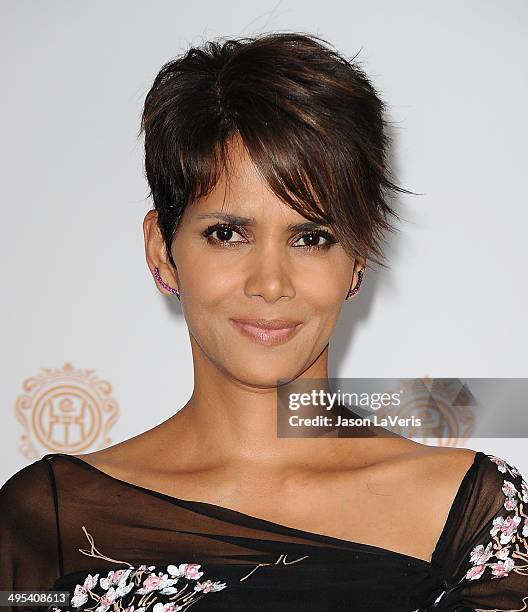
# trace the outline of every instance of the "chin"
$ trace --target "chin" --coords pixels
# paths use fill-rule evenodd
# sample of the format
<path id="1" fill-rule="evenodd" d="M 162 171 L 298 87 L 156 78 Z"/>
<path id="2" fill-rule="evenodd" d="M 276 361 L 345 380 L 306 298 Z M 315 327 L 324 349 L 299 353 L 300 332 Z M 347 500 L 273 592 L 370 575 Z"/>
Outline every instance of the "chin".
<path id="1" fill-rule="evenodd" d="M 277 363 L 266 363 L 266 360 L 258 359 L 255 364 L 245 362 L 240 368 L 235 368 L 231 371 L 231 375 L 240 382 L 250 387 L 273 388 L 277 387 L 278 381 L 282 385 L 296 378 L 300 373 L 297 367 L 279 367 Z"/>

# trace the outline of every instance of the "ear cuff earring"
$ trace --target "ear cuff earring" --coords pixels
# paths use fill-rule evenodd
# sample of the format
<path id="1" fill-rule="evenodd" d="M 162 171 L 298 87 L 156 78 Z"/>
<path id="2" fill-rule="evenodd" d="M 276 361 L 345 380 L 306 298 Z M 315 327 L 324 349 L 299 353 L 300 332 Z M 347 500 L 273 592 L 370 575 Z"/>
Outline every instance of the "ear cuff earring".
<path id="1" fill-rule="evenodd" d="M 349 290 L 345 299 L 347 299 L 347 300 L 358 292 L 363 278 L 363 271 L 359 269 L 358 274 L 358 280 L 354 288 Z"/>
<path id="2" fill-rule="evenodd" d="M 159 284 L 168 291 L 176 295 L 180 300 L 180 293 L 177 289 L 173 288 L 165 283 L 161 278 L 159 272 L 159 268 L 156 266 L 154 269 L 154 275 Z M 358 273 L 358 281 L 354 288 L 349 290 L 345 299 L 347 300 L 358 292 L 362 281 L 363 275 L 363 271 L 360 270 Z"/>
<path id="3" fill-rule="evenodd" d="M 178 297 L 178 300 L 180 297 L 180 293 L 177 289 L 173 288 L 165 283 L 162 279 L 159 273 L 159 268 L 156 266 L 154 269 L 154 275 L 156 279 L 160 284 L 162 287 L 174 294 Z"/>

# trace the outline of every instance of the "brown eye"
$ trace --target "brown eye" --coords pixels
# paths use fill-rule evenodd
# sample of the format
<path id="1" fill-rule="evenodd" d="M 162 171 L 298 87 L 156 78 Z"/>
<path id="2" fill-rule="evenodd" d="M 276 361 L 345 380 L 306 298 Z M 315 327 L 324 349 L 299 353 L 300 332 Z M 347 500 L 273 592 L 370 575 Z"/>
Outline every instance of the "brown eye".
<path id="1" fill-rule="evenodd" d="M 302 248 L 310 250 L 317 250 L 322 249 L 327 250 L 338 241 L 328 232 L 321 230 L 319 231 L 311 232 L 303 235 L 298 238 L 299 241 L 304 241 L 305 243 L 295 248 Z"/>
<path id="2" fill-rule="evenodd" d="M 237 233 L 240 237 L 240 233 L 232 226 L 228 224 L 216 224 L 207 228 L 202 235 L 211 243 L 217 245 L 230 247 L 240 243 L 242 241 L 231 241 L 231 238 Z M 213 236 L 217 233 L 217 237 Z"/>

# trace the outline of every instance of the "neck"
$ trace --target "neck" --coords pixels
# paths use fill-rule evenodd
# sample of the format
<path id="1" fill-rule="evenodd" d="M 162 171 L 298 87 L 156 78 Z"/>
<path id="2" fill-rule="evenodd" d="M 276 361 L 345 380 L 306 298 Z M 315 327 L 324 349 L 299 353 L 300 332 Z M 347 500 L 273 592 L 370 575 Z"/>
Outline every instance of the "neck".
<path id="1" fill-rule="evenodd" d="M 346 450 L 349 458 L 351 446 L 358 446 L 359 440 L 313 437 L 278 437 L 277 432 L 278 393 L 277 388 L 277 378 L 272 378 L 265 368 L 256 368 L 261 377 L 255 384 L 256 376 L 251 375 L 251 383 L 237 379 L 228 372 L 221 370 L 204 355 L 191 337 L 193 355 L 195 385 L 192 396 L 182 409 L 162 425 L 168 435 L 166 448 L 174 448 L 179 456 L 179 464 L 183 461 L 194 469 L 205 469 L 219 467 L 250 470 L 284 471 L 291 469 L 316 467 L 321 470 L 326 463 L 335 465 L 339 454 Z M 310 386 L 311 379 L 317 379 L 318 389 L 328 380 L 327 360 L 328 344 L 317 358 L 295 381 L 301 384 L 300 391 L 305 392 Z M 281 402 L 280 411 L 288 410 Z M 285 375 L 283 384 L 289 379 Z"/>

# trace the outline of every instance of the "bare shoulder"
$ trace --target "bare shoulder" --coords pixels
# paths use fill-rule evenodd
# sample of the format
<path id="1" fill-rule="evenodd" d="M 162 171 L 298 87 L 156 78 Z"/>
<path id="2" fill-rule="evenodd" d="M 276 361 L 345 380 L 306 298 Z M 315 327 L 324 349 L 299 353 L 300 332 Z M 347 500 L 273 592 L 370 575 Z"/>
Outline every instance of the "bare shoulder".
<path id="1" fill-rule="evenodd" d="M 415 511 L 418 517 L 427 518 L 433 530 L 438 531 L 444 523 L 455 497 L 466 474 L 474 463 L 476 451 L 465 448 L 443 447 L 429 446 L 407 441 L 392 448 L 389 454 L 373 466 L 371 483 L 401 500 L 401 506 L 406 514 Z"/>
<path id="2" fill-rule="evenodd" d="M 447 522 L 464 479 L 474 462 L 476 451 L 465 448 L 419 446 L 410 446 L 400 456 L 390 461 L 387 467 L 384 481 L 386 488 L 392 495 L 390 504 L 394 533 L 389 534 L 394 550 L 401 550 L 405 545 L 410 554 L 429 561 Z"/>
<path id="3" fill-rule="evenodd" d="M 444 447 L 429 447 L 425 453 L 423 458 L 426 471 L 441 482 L 443 481 L 448 482 L 459 483 L 461 478 L 470 469 L 474 462 L 477 451 L 466 448 Z"/>
<path id="4" fill-rule="evenodd" d="M 419 445 L 423 447 L 422 452 L 425 457 L 429 457 L 432 462 L 438 461 L 440 463 L 445 461 L 446 463 L 452 462 L 463 466 L 466 463 L 471 464 L 477 452 L 476 450 L 460 447 L 447 447 L 435 446 Z"/>
<path id="5" fill-rule="evenodd" d="M 474 463 L 476 451 L 464 448 L 427 446 L 410 440 L 400 440 L 382 444 L 376 443 L 366 447 L 361 455 L 363 463 L 359 463 L 347 470 L 345 477 L 345 489 L 352 490 L 371 491 L 373 495 L 372 502 L 377 495 L 389 496 L 393 503 L 401 507 L 403 514 L 407 516 L 413 507 L 418 517 L 423 513 L 430 514 L 432 527 L 445 518 L 464 477 Z"/>
<path id="6" fill-rule="evenodd" d="M 472 465 L 477 451 L 468 448 L 431 446 L 405 439 L 401 439 L 384 448 L 381 452 L 377 452 L 375 464 L 381 465 L 385 469 L 393 469 L 401 472 L 402 477 L 406 474 L 413 479 L 419 479 L 457 482 L 459 476 L 463 475 Z"/>
<path id="7" fill-rule="evenodd" d="M 456 492 L 463 478 L 473 464 L 477 451 L 466 448 L 428 446 L 422 444 L 403 455 L 403 463 L 409 470 L 409 475 L 424 486 L 433 485 L 428 488 L 437 490 L 440 496 L 449 496 L 449 492 Z"/>
<path id="8" fill-rule="evenodd" d="M 448 515 L 465 477 L 473 465 L 477 451 L 466 448 L 442 447 L 425 447 L 412 457 L 410 463 L 411 468 L 410 473 L 415 483 L 414 492 L 416 501 L 422 496 L 422 500 L 428 500 L 424 507 L 418 500 L 416 505 L 422 505 L 425 514 L 436 528 L 437 534 L 445 523 Z"/>
<path id="9" fill-rule="evenodd" d="M 181 447 L 178 434 L 183 428 L 171 426 L 167 427 L 167 422 L 163 422 L 132 437 L 108 447 L 92 452 L 74 456 L 115 477 L 126 480 L 141 478 L 148 478 L 147 474 L 163 465 L 168 454 L 166 451 L 176 443 Z M 173 415 L 168 421 L 175 420 Z"/>
<path id="10" fill-rule="evenodd" d="M 140 435 L 126 440 L 106 448 L 88 453 L 73 456 L 115 477 L 126 480 L 137 471 L 141 462 L 141 452 Z"/>

